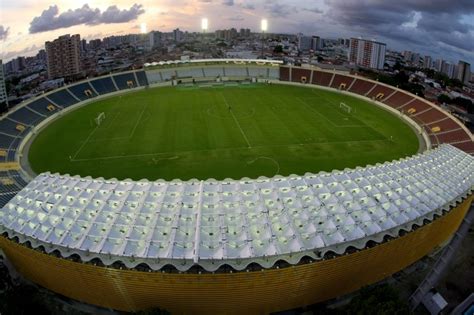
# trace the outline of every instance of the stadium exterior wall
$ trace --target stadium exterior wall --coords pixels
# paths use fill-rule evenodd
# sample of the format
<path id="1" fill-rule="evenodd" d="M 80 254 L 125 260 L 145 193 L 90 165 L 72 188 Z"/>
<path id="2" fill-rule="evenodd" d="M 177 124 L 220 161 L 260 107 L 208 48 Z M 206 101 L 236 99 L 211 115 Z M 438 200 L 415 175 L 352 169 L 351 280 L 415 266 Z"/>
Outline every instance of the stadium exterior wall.
<path id="1" fill-rule="evenodd" d="M 459 227 L 474 198 L 472 194 L 443 216 L 405 235 L 370 248 L 330 259 L 278 269 L 262 269 L 262 271 L 223 273 L 176 273 L 144 272 L 101 267 L 75 262 L 39 252 L 28 248 L 4 237 L 0 237 L 0 246 L 10 261 L 20 273 L 33 282 L 65 296 L 94 305 L 126 311 L 133 311 L 158 307 L 177 314 L 208 313 L 235 314 L 245 312 L 251 314 L 259 314 L 285 310 L 315 303 L 343 295 L 383 279 L 415 262 L 439 246 L 443 245 Z"/>

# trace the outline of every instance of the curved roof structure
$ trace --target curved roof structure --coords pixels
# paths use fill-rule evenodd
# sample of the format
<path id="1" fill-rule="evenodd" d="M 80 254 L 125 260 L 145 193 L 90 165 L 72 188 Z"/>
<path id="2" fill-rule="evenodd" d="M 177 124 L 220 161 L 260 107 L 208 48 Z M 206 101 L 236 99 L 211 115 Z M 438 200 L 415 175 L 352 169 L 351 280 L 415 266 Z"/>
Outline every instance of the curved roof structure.
<path id="1" fill-rule="evenodd" d="M 5 206 L 0 214 L 0 231 L 30 242 L 33 247 L 44 246 L 48 252 L 58 249 L 64 257 L 77 253 L 85 262 L 99 256 L 105 264 L 120 260 L 130 268 L 144 262 L 156 271 L 169 263 L 183 272 L 196 264 L 211 272 L 226 264 L 240 271 L 253 262 L 269 268 L 278 260 L 284 260 L 295 265 L 304 255 L 318 259 L 326 251 L 342 252 L 349 246 L 363 248 L 368 240 L 381 240 L 387 234 L 397 236 L 400 229 L 411 230 L 411 226 L 446 210 L 474 190 L 474 157 L 450 145 L 442 145 L 438 148 L 409 158 L 368 167 L 299 176 L 217 181 L 213 180 L 167 181 L 120 181 L 44 173 L 35 178 Z"/>

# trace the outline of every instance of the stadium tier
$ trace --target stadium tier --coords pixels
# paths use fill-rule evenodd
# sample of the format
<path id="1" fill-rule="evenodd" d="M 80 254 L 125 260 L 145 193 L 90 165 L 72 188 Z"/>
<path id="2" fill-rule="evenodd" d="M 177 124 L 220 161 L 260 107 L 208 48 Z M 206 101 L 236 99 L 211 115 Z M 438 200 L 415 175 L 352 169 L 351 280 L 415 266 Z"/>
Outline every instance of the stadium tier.
<path id="1" fill-rule="evenodd" d="M 8 118 L 20 123 L 24 125 L 35 125 L 45 118 L 44 116 L 39 114 L 32 111 L 27 107 L 22 107 L 17 110 L 11 113 L 8 117 Z"/>
<path id="2" fill-rule="evenodd" d="M 29 103 L 28 103 L 26 107 L 39 114 L 45 116 L 49 116 L 55 113 L 58 109 L 58 108 L 45 98 L 39 98 L 35 100 Z"/>
<path id="3" fill-rule="evenodd" d="M 116 88 L 114 83 L 111 78 L 112 77 L 101 77 L 103 78 L 96 79 L 89 81 L 93 88 L 97 93 L 101 95 L 117 91 L 117 88 Z"/>
<path id="4" fill-rule="evenodd" d="M 248 71 L 246 67 L 223 67 L 224 73 L 222 74 L 226 77 L 249 77 Z"/>
<path id="5" fill-rule="evenodd" d="M 204 67 L 204 73 L 205 77 L 215 78 L 220 76 L 220 77 L 224 76 L 224 72 L 223 67 Z"/>
<path id="6" fill-rule="evenodd" d="M 9 148 L 13 141 L 14 141 L 15 137 L 11 135 L 3 134 L 5 133 L 0 133 L 0 148 L 4 150 Z"/>
<path id="7" fill-rule="evenodd" d="M 248 313 L 257 314 L 282 311 L 315 303 L 340 296 L 386 278 L 447 243 L 460 224 L 472 203 L 474 186 L 474 144 L 472 135 L 456 118 L 433 104 L 405 91 L 347 73 L 286 66 L 262 65 L 266 61 L 248 61 L 230 66 L 227 62 L 205 61 L 210 64 L 169 65 L 131 72 L 102 77 L 64 87 L 21 105 L 0 120 L 0 143 L 3 167 L 18 162 L 17 150 L 35 124 L 47 116 L 56 115 L 65 107 L 80 105 L 92 97 L 128 89 L 128 80 L 143 88 L 156 83 L 162 84 L 177 76 L 215 80 L 219 76 L 274 79 L 274 83 L 312 86 L 352 94 L 390 110 L 417 123 L 432 144 L 424 152 L 400 160 L 339 171 L 241 180 L 139 181 L 106 179 L 43 173 L 28 181 L 23 175 L 27 171 L 15 169 L 0 171 L 0 248 L 18 272 L 30 280 L 57 293 L 86 303 L 123 311 L 135 311 L 158 307 L 176 313 L 241 313 L 243 304 Z"/>
<path id="8" fill-rule="evenodd" d="M 265 67 L 248 67 L 248 73 L 249 77 L 262 78 L 269 78 L 269 69 Z M 275 76 L 278 77 L 278 76 L 279 75 Z"/>
<path id="9" fill-rule="evenodd" d="M 149 85 L 145 71 L 138 71 L 136 72 L 135 72 L 139 85 L 144 87 Z"/>
<path id="10" fill-rule="evenodd" d="M 360 95 L 365 95 L 373 89 L 375 85 L 375 83 L 367 80 L 357 78 L 355 82 L 352 85 L 352 87 L 350 87 L 349 91 Z"/>
<path id="11" fill-rule="evenodd" d="M 134 73 L 132 72 L 128 72 L 130 73 L 118 74 L 113 76 L 113 79 L 120 90 L 128 89 L 137 87 L 138 85 L 135 79 Z"/>
<path id="12" fill-rule="evenodd" d="M 333 88 L 342 90 L 346 90 L 350 88 L 355 79 L 356 78 L 348 77 L 343 75 L 337 74 L 336 73 L 332 81 L 331 86 Z"/>
<path id="13" fill-rule="evenodd" d="M 167 81 L 171 80 L 176 77 L 176 70 L 172 69 L 174 70 L 164 70 L 160 72 L 161 80 L 162 81 Z"/>
<path id="14" fill-rule="evenodd" d="M 310 81 L 311 71 L 312 70 L 304 69 L 294 69 L 294 71 L 292 71 L 292 75 L 291 80 L 294 82 L 298 82 L 305 83 Z"/>
<path id="15" fill-rule="evenodd" d="M 202 77 L 203 75 L 203 71 L 201 67 L 197 67 L 199 68 L 180 68 L 176 70 L 178 79 L 179 78 L 195 78 Z"/>
<path id="16" fill-rule="evenodd" d="M 79 102 L 68 90 L 69 89 L 65 88 L 53 93 L 44 96 L 54 104 L 61 107 L 67 107 L 75 104 Z"/>
<path id="17" fill-rule="evenodd" d="M 26 131 L 29 127 L 17 121 L 10 120 L 8 117 L 3 119 L 0 122 L 0 132 L 2 132 L 8 135 L 18 136 L 22 136 L 27 133 L 26 132 Z"/>
<path id="18" fill-rule="evenodd" d="M 318 71 L 313 71 L 312 79 L 312 83 L 317 85 L 326 86 L 326 87 L 330 86 L 331 81 L 334 75 L 334 73 Z"/>
<path id="19" fill-rule="evenodd" d="M 79 99 L 83 101 L 91 98 L 97 96 L 97 94 L 89 83 L 90 82 L 84 82 L 82 83 L 77 84 L 69 86 L 68 85 L 68 90 L 75 96 Z"/>

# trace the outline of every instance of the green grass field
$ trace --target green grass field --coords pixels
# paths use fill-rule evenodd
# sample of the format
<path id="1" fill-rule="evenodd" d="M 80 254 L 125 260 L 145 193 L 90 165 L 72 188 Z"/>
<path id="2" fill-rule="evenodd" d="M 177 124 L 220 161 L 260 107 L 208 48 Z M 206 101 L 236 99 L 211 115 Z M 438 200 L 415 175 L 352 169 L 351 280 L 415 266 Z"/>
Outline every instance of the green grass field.
<path id="1" fill-rule="evenodd" d="M 253 85 L 249 86 L 217 88 L 177 88 L 173 87 L 149 89 L 104 99 L 73 111 L 51 124 L 39 134 L 30 147 L 29 158 L 32 169 L 37 173 L 48 171 L 66 174 L 110 178 L 151 179 L 217 179 L 299 174 L 360 166 L 391 160 L 416 153 L 419 145 L 416 134 L 396 116 L 370 103 L 338 93 L 309 88 L 279 85 Z M 106 119 L 98 127 L 93 121 L 103 111 Z M 339 107 L 341 101 L 353 108 L 353 113 L 349 114 Z"/>

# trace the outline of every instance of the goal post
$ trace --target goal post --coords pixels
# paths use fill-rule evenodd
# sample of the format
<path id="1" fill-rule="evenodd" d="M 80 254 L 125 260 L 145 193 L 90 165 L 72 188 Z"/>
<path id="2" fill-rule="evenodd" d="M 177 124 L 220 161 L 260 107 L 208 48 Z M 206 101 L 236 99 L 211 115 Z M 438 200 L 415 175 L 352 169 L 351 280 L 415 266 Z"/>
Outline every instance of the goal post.
<path id="1" fill-rule="evenodd" d="M 345 102 L 340 102 L 339 108 L 343 111 L 349 114 L 353 113 L 354 111 L 354 109 L 350 106 L 344 103 Z"/>
<path id="2" fill-rule="evenodd" d="M 104 112 L 100 112 L 102 113 L 99 113 L 97 117 L 94 119 L 97 126 L 100 126 L 105 118 L 106 117 Z"/>

